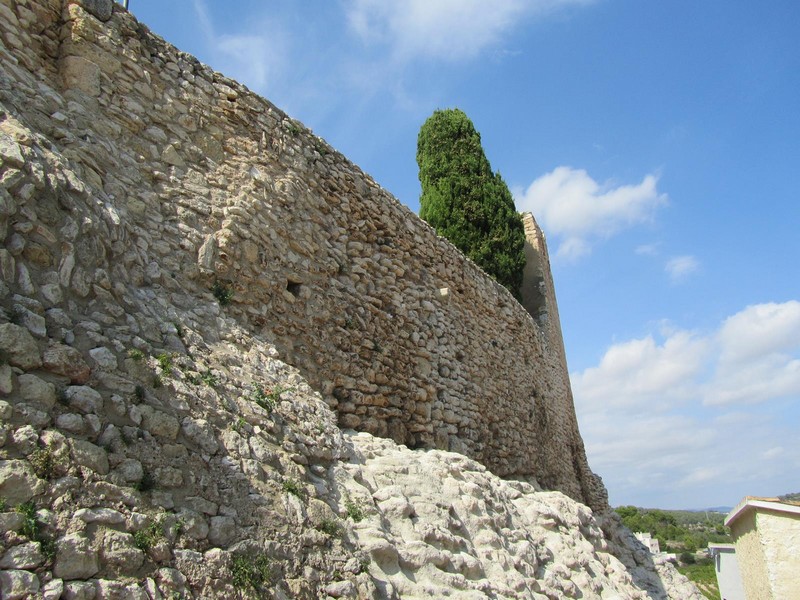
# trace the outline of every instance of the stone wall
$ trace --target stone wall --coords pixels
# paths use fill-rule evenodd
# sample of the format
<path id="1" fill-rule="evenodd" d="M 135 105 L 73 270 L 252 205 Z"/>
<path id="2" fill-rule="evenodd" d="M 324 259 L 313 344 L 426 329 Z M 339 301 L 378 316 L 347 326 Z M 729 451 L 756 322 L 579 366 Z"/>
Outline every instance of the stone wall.
<path id="1" fill-rule="evenodd" d="M 0 258 L 4 278 L 14 291 L 37 296 L 46 308 L 65 295 L 102 322 L 116 323 L 125 317 L 106 307 L 148 297 L 186 307 L 194 301 L 187 291 L 232 298 L 221 309 L 250 333 L 274 343 L 285 361 L 297 367 L 339 415 L 339 425 L 389 437 L 410 447 L 451 449 L 475 458 L 503 477 L 535 480 L 597 508 L 607 507 L 603 486 L 588 468 L 574 414 L 545 245 L 532 243 L 543 300 L 530 315 L 507 292 L 322 139 L 260 97 L 162 41 L 118 5 L 103 1 L 0 0 L 0 32 L 11 53 L 3 55 L 1 98 L 16 117 L 44 135 L 63 156 L 76 180 L 62 182 L 94 203 L 100 222 L 73 221 L 69 199 L 54 193 L 36 200 L 50 211 L 51 221 L 4 224 L 5 247 Z M 32 99 L 16 88 L 30 72 L 40 81 Z"/>

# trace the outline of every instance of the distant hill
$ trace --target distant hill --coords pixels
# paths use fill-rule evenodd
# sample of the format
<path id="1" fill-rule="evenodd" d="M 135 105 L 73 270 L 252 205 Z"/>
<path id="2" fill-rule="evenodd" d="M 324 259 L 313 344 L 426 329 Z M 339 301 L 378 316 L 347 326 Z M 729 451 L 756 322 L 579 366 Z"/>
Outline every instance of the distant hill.
<path id="1" fill-rule="evenodd" d="M 633 531 L 641 531 L 648 532 L 659 541 L 660 546 L 663 551 L 680 553 L 685 552 L 693 552 L 707 547 L 708 543 L 725 543 L 731 541 L 729 530 L 724 525 L 724 520 L 729 511 L 711 509 L 702 511 L 649 509 L 627 506 L 622 506 L 615 509 L 626 526 Z"/>
<path id="2" fill-rule="evenodd" d="M 786 502 L 800 502 L 800 492 L 794 492 L 796 493 L 791 493 L 780 496 L 779 495 L 779 499 Z"/>
<path id="3" fill-rule="evenodd" d="M 735 507 L 731 506 L 718 506 L 716 507 L 711 507 L 700 509 L 690 509 L 689 512 L 699 512 L 697 513 L 706 512 L 713 512 L 722 513 L 727 515 Z"/>

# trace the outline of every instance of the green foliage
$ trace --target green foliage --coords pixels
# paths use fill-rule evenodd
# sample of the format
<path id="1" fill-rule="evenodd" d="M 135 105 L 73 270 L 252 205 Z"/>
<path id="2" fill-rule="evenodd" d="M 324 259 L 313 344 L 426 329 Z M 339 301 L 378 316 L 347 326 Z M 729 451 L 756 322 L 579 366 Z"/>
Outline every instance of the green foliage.
<path id="1" fill-rule="evenodd" d="M 246 420 L 240 416 L 232 423 L 231 422 L 230 428 L 238 433 L 242 432 L 246 424 Z"/>
<path id="2" fill-rule="evenodd" d="M 157 361 L 161 370 L 164 375 L 171 375 L 173 368 L 173 355 L 166 353 L 160 353 L 156 358 Z"/>
<path id="3" fill-rule="evenodd" d="M 315 527 L 320 531 L 332 537 L 336 537 L 340 535 L 342 531 L 341 524 L 335 519 L 324 519 Z"/>
<path id="4" fill-rule="evenodd" d="M 128 351 L 128 356 L 133 360 L 137 362 L 142 361 L 145 357 L 144 352 L 138 349 L 134 348 L 129 350 Z"/>
<path id="5" fill-rule="evenodd" d="M 662 551 L 690 552 L 707 547 L 708 543 L 729 543 L 731 539 L 729 533 L 723 525 L 725 514 L 713 512 L 673 511 L 654 509 L 643 509 L 631 506 L 623 506 L 615 509 L 621 518 L 624 525 L 632 531 L 648 532 L 658 540 Z"/>
<path id="6" fill-rule="evenodd" d="M 31 500 L 21 504 L 16 507 L 16 512 L 24 517 L 23 524 L 19 533 L 33 541 L 38 540 L 40 536 L 40 524 L 37 515 L 37 509 L 35 503 Z"/>
<path id="7" fill-rule="evenodd" d="M 206 385 L 210 387 L 216 387 L 218 384 L 218 378 L 213 374 L 211 370 L 207 370 L 200 375 L 200 380 Z"/>
<path id="8" fill-rule="evenodd" d="M 695 564 L 688 564 L 678 567 L 678 571 L 684 575 L 694 583 L 705 597 L 709 600 L 721 600 L 715 569 L 713 561 L 699 561 Z"/>
<path id="9" fill-rule="evenodd" d="M 40 536 L 39 541 L 41 553 L 48 562 L 54 560 L 56 553 L 57 548 L 55 540 L 48 538 L 41 538 Z"/>
<path id="10" fill-rule="evenodd" d="M 39 478 L 49 480 L 55 477 L 58 463 L 55 453 L 49 445 L 43 448 L 39 448 L 29 455 L 28 459 L 34 472 Z"/>
<path id="11" fill-rule="evenodd" d="M 163 523 L 161 519 L 153 521 L 145 527 L 136 531 L 133 535 L 134 541 L 134 545 L 141 550 L 146 553 L 164 537 Z"/>
<path id="12" fill-rule="evenodd" d="M 42 523 L 38 520 L 37 509 L 33 499 L 18 505 L 15 509 L 17 513 L 23 516 L 23 523 L 19 533 L 32 541 L 39 543 L 42 554 L 47 561 L 52 561 L 56 553 L 56 545 L 54 540 L 43 535 L 42 530 Z"/>
<path id="13" fill-rule="evenodd" d="M 366 516 L 363 506 L 359 503 L 353 501 L 348 498 L 345 502 L 345 511 L 348 517 L 357 523 L 363 520 Z"/>
<path id="14" fill-rule="evenodd" d="M 436 110 L 421 127 L 418 138 L 417 160 L 422 191 L 420 199 L 420 216 L 465 254 L 518 298 L 526 259 L 524 253 L 525 235 L 521 219 L 515 208 L 512 195 L 499 173 L 493 173 L 482 148 L 480 135 L 466 114 L 457 109 Z"/>
<path id="15" fill-rule="evenodd" d="M 274 388 L 265 388 L 254 385 L 251 392 L 250 397 L 252 401 L 266 410 L 270 413 L 274 410 L 275 406 L 280 399 L 281 394 L 293 390 L 293 387 L 288 387 L 278 386 Z"/>
<path id="16" fill-rule="evenodd" d="M 5 512 L 7 507 L 7 502 L 6 498 L 2 497 L 0 497 L 0 512 Z"/>
<path id="17" fill-rule="evenodd" d="M 300 483 L 296 479 L 290 478 L 286 478 L 283 482 L 282 486 L 284 491 L 293 495 L 301 499 L 305 498 L 304 497 L 304 491 Z"/>
<path id="18" fill-rule="evenodd" d="M 225 306 L 229 305 L 233 297 L 233 291 L 231 287 L 217 280 L 215 280 L 212 286 L 212 292 L 215 297 L 221 306 Z"/>
<path id="19" fill-rule="evenodd" d="M 240 589 L 250 589 L 259 593 L 264 591 L 264 587 L 270 583 L 272 576 L 269 559 L 264 553 L 257 553 L 255 554 L 241 554 L 233 556 L 231 569 L 232 581 L 233 586 Z"/>

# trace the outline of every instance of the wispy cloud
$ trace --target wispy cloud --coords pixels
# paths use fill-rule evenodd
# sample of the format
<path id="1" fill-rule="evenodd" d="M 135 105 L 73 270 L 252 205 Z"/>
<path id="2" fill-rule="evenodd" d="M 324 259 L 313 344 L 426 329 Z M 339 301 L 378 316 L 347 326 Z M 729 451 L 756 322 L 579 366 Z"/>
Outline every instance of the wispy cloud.
<path id="1" fill-rule="evenodd" d="M 672 258 L 668 260 L 665 266 L 665 270 L 673 283 L 679 283 L 685 280 L 692 274 L 698 271 L 700 266 L 699 262 L 695 257 L 688 255 L 683 255 Z"/>
<path id="2" fill-rule="evenodd" d="M 716 494 L 777 493 L 768 481 L 782 481 L 787 472 L 800 476 L 800 456 L 781 461 L 778 466 L 763 464 L 763 456 L 783 456 L 781 448 L 794 444 L 800 394 L 800 301 L 752 305 L 724 320 L 715 331 L 704 334 L 672 328 L 610 346 L 598 365 L 571 375 L 577 411 L 592 467 L 604 477 L 610 489 L 620 494 L 641 492 L 649 485 L 676 486 L 710 499 Z M 758 413 L 750 408 L 759 403 Z"/>
<path id="3" fill-rule="evenodd" d="M 419 58 L 430 60 L 456 61 L 471 59 L 498 42 L 524 19 L 538 16 L 573 5 L 589 4 L 593 0 L 496 0 L 490 3 L 480 0 L 409 0 L 405 2 L 387 2 L 383 0 L 354 0 L 346 9 L 350 29 L 365 43 L 372 46 L 385 46 L 395 60 L 404 61 Z"/>
<path id="4" fill-rule="evenodd" d="M 217 33 L 209 13 L 205 0 L 194 0 L 193 4 L 214 68 L 222 72 L 227 76 L 240 81 L 259 93 L 266 93 L 285 65 L 287 53 L 284 35 L 278 27 L 271 27 L 269 23 L 259 17 L 259 24 L 250 21 L 242 30 L 235 33 Z"/>
<path id="5" fill-rule="evenodd" d="M 592 245 L 601 239 L 607 238 L 629 227 L 651 221 L 656 210 L 668 203 L 666 194 L 659 192 L 657 188 L 658 177 L 654 174 L 646 175 L 639 184 L 617 185 L 611 183 L 599 184 L 586 171 L 565 166 L 561 166 L 537 179 L 524 190 L 515 189 L 516 204 L 519 209 L 533 212 L 549 236 L 553 236 L 560 243 L 556 255 L 568 259 L 576 259 L 590 252 Z"/>

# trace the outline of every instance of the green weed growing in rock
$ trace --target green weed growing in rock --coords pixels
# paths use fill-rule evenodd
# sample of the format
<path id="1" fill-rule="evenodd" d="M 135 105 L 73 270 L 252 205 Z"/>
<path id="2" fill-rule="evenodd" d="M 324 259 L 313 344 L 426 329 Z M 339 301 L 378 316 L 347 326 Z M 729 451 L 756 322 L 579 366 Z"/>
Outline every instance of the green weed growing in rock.
<path id="1" fill-rule="evenodd" d="M 58 461 L 50 445 L 43 448 L 39 448 L 29 455 L 28 459 L 34 472 L 39 478 L 49 480 L 53 478 L 56 474 Z"/>
<path id="2" fill-rule="evenodd" d="M 366 516 L 362 503 L 358 503 L 348 498 L 345 502 L 345 511 L 348 517 L 357 523 L 363 520 Z"/>
<path id="3" fill-rule="evenodd" d="M 304 491 L 300 483 L 296 479 L 292 478 L 288 478 L 283 481 L 282 487 L 284 491 L 293 495 L 301 499 L 305 498 L 304 497 Z"/>
<path id="4" fill-rule="evenodd" d="M 145 396 L 145 388 L 141 385 L 136 385 L 134 390 L 134 394 L 137 400 L 141 401 L 144 400 Z"/>
<path id="5" fill-rule="evenodd" d="M 369 556 L 365 556 L 360 559 L 359 564 L 359 574 L 367 571 L 371 562 L 371 560 Z"/>
<path id="6" fill-rule="evenodd" d="M 211 370 L 206 370 L 200 377 L 201 381 L 206 385 L 213 388 L 217 386 L 219 382 L 217 377 L 213 374 Z"/>
<path id="7" fill-rule="evenodd" d="M 161 370 L 164 375 L 171 375 L 173 368 L 173 356 L 167 353 L 160 353 L 156 358 L 157 361 Z"/>
<path id="8" fill-rule="evenodd" d="M 0 512 L 5 512 L 7 507 L 7 501 L 4 497 L 0 497 Z"/>
<path id="9" fill-rule="evenodd" d="M 17 506 L 15 511 L 23 517 L 23 523 L 19 533 L 27 538 L 31 541 L 39 543 L 41 552 L 45 559 L 49 562 L 55 558 L 56 550 L 56 546 L 55 541 L 51 538 L 44 536 L 42 532 L 42 524 L 38 518 L 36 505 L 32 499 Z"/>
<path id="10" fill-rule="evenodd" d="M 273 411 L 282 394 L 293 390 L 295 388 L 289 387 L 278 386 L 272 389 L 259 387 L 254 385 L 250 397 L 252 401 L 266 410 L 270 413 Z"/>
<path id="11" fill-rule="evenodd" d="M 246 424 L 246 420 L 240 416 L 229 426 L 232 430 L 240 434 L 244 428 Z"/>
<path id="12" fill-rule="evenodd" d="M 145 356 L 144 352 L 135 348 L 131 348 L 133 349 L 128 350 L 128 357 L 137 362 L 140 362 L 144 360 Z"/>
<path id="13" fill-rule="evenodd" d="M 40 534 L 40 524 L 37 517 L 37 509 L 35 504 L 31 499 L 29 501 L 22 503 L 16 507 L 16 512 L 23 516 L 23 524 L 19 533 L 31 540 L 34 541 L 38 539 Z"/>
<path id="14" fill-rule="evenodd" d="M 325 518 L 315 527 L 320 531 L 331 537 L 336 537 L 340 535 L 342 531 L 342 527 L 337 519 L 329 519 Z"/>
<path id="15" fill-rule="evenodd" d="M 134 545 L 141 550 L 146 553 L 162 539 L 164 538 L 162 519 L 152 521 L 149 525 L 140 529 L 133 533 Z"/>
<path id="16" fill-rule="evenodd" d="M 212 293 L 222 307 L 229 305 L 233 297 L 233 291 L 231 287 L 217 280 L 215 280 L 212 286 Z"/>
<path id="17" fill-rule="evenodd" d="M 46 539 L 39 539 L 40 550 L 46 561 L 50 562 L 54 560 L 56 553 L 56 544 L 54 539 L 48 538 Z"/>
<path id="18" fill-rule="evenodd" d="M 161 388 L 163 385 L 163 381 L 161 376 L 157 374 L 153 377 L 152 386 L 155 389 Z"/>
<path id="19" fill-rule="evenodd" d="M 172 534 L 176 539 L 182 533 L 186 525 L 185 520 L 179 517 L 172 526 Z"/>
<path id="20" fill-rule="evenodd" d="M 264 587 L 270 583 L 272 576 L 269 559 L 264 553 L 257 553 L 255 554 L 240 554 L 233 557 L 231 569 L 232 579 L 233 586 L 240 589 L 251 589 L 258 593 L 264 592 Z"/>
<path id="21" fill-rule="evenodd" d="M 300 134 L 301 128 L 299 124 L 294 121 L 290 119 L 286 123 L 286 129 L 292 136 L 296 136 Z"/>

